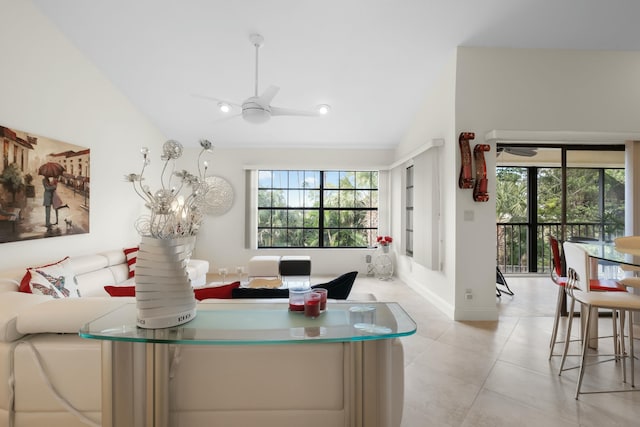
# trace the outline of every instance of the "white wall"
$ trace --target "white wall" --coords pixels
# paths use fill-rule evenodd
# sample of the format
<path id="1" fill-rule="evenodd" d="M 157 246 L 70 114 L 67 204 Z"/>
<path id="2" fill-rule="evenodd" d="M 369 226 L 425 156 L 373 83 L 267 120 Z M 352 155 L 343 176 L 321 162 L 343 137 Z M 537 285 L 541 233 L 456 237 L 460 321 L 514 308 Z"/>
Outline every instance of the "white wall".
<path id="1" fill-rule="evenodd" d="M 271 149 L 267 150 L 245 149 L 216 149 L 208 156 L 210 167 L 210 175 L 221 176 L 231 183 L 235 194 L 235 199 L 231 210 L 224 215 L 207 217 L 198 236 L 194 257 L 209 260 L 211 271 L 215 272 L 220 267 L 226 267 L 234 273 L 237 266 L 246 266 L 248 260 L 259 251 L 245 248 L 245 208 L 246 194 L 245 169 L 277 169 L 374 170 L 387 167 L 392 157 L 392 150 L 321 150 Z M 332 276 L 357 269 L 362 275 L 366 273 L 365 255 L 373 252 L 369 249 L 306 249 L 302 252 L 298 249 L 260 249 L 259 254 L 269 254 L 286 255 L 303 253 L 312 257 L 312 274 Z M 180 162 L 181 167 L 193 170 L 199 150 L 191 149 L 185 152 Z M 380 223 L 387 222 L 385 209 L 381 209 Z"/>
<path id="2" fill-rule="evenodd" d="M 640 128 L 640 86 L 637 81 L 640 70 L 640 52 L 571 51 L 561 50 L 460 48 L 458 52 L 458 68 L 456 114 L 457 131 L 467 130 L 476 131 L 476 142 L 483 143 L 483 137 L 489 131 L 495 129 L 538 131 L 623 132 L 634 132 Z M 474 205 L 477 230 L 474 234 L 460 233 L 460 237 L 469 235 L 474 240 L 458 239 L 457 244 L 468 248 L 463 256 L 471 260 L 469 268 L 458 268 L 458 288 L 472 287 L 480 296 L 475 301 L 481 308 L 494 304 L 495 258 L 495 197 L 487 203 Z M 495 147 L 492 147 L 491 155 L 487 156 L 490 175 L 490 194 L 495 196 Z M 458 304 L 463 304 L 462 295 L 457 298 Z M 476 246 L 472 242 L 488 242 Z M 465 224 L 459 219 L 460 228 Z M 473 251 L 474 246 L 482 250 Z"/>
<path id="3" fill-rule="evenodd" d="M 3 65 L 0 69 L 0 124 L 9 127 L 91 148 L 91 229 L 89 234 L 0 244 L 0 269 L 19 267 L 55 260 L 63 256 L 123 247 L 137 243 L 139 238 L 134 228 L 135 219 L 144 211 L 143 202 L 134 193 L 130 184 L 122 179 L 126 173 L 139 173 L 142 164 L 139 149 L 145 145 L 151 149 L 151 165 L 146 174 L 151 189 L 158 180 L 161 163 L 159 158 L 163 142 L 172 136 L 164 136 L 142 115 L 30 3 L 0 0 L 1 16 L 12 17 L 0 25 L 0 49 L 3 53 Z M 255 150 L 216 150 L 210 155 L 211 173 L 228 179 L 236 192 L 236 199 L 231 211 L 220 217 L 207 217 L 200 234 L 194 256 L 210 260 L 212 271 L 224 265 L 234 272 L 235 266 L 244 265 L 256 251 L 244 248 L 245 214 L 245 167 L 280 168 L 375 169 L 387 167 L 392 159 L 392 150 Z M 365 249 L 305 250 L 313 258 L 313 274 L 332 275 L 354 270 L 366 273 L 365 254 L 373 252 Z M 177 166 L 195 172 L 198 149 L 187 149 Z M 295 250 L 273 250 L 279 254 L 300 253 Z M 389 222 L 384 212 L 380 221 Z"/>
<path id="4" fill-rule="evenodd" d="M 122 178 L 125 173 L 138 171 L 140 166 L 139 147 L 145 145 L 152 147 L 158 151 L 165 138 L 68 42 L 29 1 L 0 0 L 0 13 L 4 18 L 0 26 L 0 51 L 3 59 L 0 69 L 0 124 L 9 127 L 91 148 L 91 177 L 90 234 L 0 244 L 0 269 L 21 266 L 58 259 L 62 256 L 122 247 L 138 240 L 133 224 L 141 202 Z"/>
<path id="5" fill-rule="evenodd" d="M 419 164 L 428 164 L 430 160 L 439 164 L 439 180 L 441 187 L 441 214 L 439 228 L 441 232 L 442 246 L 440 250 L 440 268 L 433 270 L 416 261 L 422 256 L 418 253 L 415 259 L 404 256 L 401 251 L 397 252 L 397 272 L 400 277 L 417 291 L 431 300 L 441 309 L 452 317 L 455 317 L 456 249 L 456 198 L 451 196 L 457 193 L 457 181 L 456 160 L 457 141 L 455 137 L 455 97 L 456 59 L 453 53 L 436 84 L 429 93 L 424 94 L 425 103 L 396 150 L 395 159 L 402 160 L 424 149 L 429 149 L 416 157 Z M 416 204 L 414 221 L 416 230 L 427 229 L 429 216 L 419 211 L 421 206 L 429 209 L 430 192 L 426 187 L 432 183 L 421 178 L 423 172 L 417 173 L 414 189 Z M 399 238 L 400 242 L 403 237 L 403 212 L 401 204 L 394 203 L 391 210 L 392 220 L 392 233 Z M 392 175 L 392 191 L 403 191 L 402 173 L 397 172 Z M 426 237 L 414 234 L 414 246 L 418 251 L 429 243 L 424 241 Z M 429 148 L 435 139 L 444 139 L 444 145 L 439 148 Z M 396 169 L 401 170 L 405 165 L 403 164 Z"/>
<path id="6" fill-rule="evenodd" d="M 637 82 L 640 71 L 640 53 L 632 52 L 544 50 L 537 49 L 458 48 L 455 70 L 455 136 L 464 131 L 475 132 L 477 138 L 470 144 L 485 143 L 483 135 L 492 130 L 607 132 L 637 132 L 640 127 L 640 86 Z M 495 298 L 495 146 L 486 154 L 490 197 L 489 203 L 473 202 L 471 190 L 459 190 L 454 182 L 459 174 L 460 156 L 454 135 L 447 135 L 444 153 L 443 192 L 452 196 L 445 201 L 445 240 L 446 244 L 444 278 L 440 278 L 436 272 L 418 273 L 405 267 L 402 272 L 418 283 L 418 287 L 453 305 L 456 319 L 490 319 L 496 317 Z M 425 109 L 416 119 L 416 123 L 399 148 L 398 157 L 416 147 L 422 140 L 439 136 L 442 128 L 451 126 L 451 120 L 445 112 L 449 113 L 453 91 L 435 90 L 442 95 L 429 97 Z M 471 289 L 474 297 L 471 301 L 464 299 L 465 289 Z M 465 210 L 474 216 L 472 221 L 463 220 Z M 453 66 L 449 65 L 443 75 L 451 77 Z M 455 287 L 454 301 L 450 301 L 451 293 L 448 287 Z"/>

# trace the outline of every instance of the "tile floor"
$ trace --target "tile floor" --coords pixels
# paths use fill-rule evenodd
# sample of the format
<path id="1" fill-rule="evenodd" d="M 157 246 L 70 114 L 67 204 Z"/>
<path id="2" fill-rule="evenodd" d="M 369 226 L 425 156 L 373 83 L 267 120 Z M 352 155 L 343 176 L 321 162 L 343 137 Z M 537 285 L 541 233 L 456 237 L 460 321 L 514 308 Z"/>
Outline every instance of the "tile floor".
<path id="1" fill-rule="evenodd" d="M 418 324 L 418 332 L 413 336 L 402 338 L 405 350 L 405 403 L 402 427 L 445 426 L 545 426 L 640 426 L 640 393 L 610 393 L 581 395 L 579 400 L 574 399 L 577 370 L 565 372 L 560 378 L 557 374 L 560 356 L 548 361 L 548 348 L 555 306 L 556 289 L 548 277 L 536 278 L 506 277 L 516 296 L 496 298 L 500 315 L 499 322 L 454 322 L 400 280 L 385 282 L 367 277 L 358 277 L 352 292 L 369 292 L 375 294 L 378 300 L 399 302 Z M 583 390 L 591 389 L 595 386 L 621 384 L 620 367 L 611 362 L 591 367 L 586 371 Z M 611 318 L 601 318 L 600 332 L 611 331 Z M 607 341 L 601 341 L 600 351 L 607 351 Z M 640 341 L 636 341 L 636 355 L 640 357 Z M 640 383 L 640 374 L 636 373 L 636 382 Z M 640 338 L 640 329 L 636 328 L 636 336 Z"/>

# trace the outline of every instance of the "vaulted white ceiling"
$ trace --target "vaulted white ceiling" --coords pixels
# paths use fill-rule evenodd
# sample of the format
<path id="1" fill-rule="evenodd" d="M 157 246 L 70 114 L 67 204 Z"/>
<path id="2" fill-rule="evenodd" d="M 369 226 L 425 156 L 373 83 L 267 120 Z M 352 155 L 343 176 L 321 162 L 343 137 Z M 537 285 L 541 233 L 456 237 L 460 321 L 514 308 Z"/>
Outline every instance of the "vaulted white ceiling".
<path id="1" fill-rule="evenodd" d="M 640 50 L 640 1 L 630 0 L 261 0 L 32 0 L 112 83 L 168 137 L 195 146 L 200 138 L 208 138 L 218 147 L 343 147 L 391 148 L 398 143 L 424 101 L 443 64 L 454 55 L 456 46 L 630 50 Z M 323 117 L 273 117 L 269 122 L 255 126 L 238 117 L 225 120 L 214 102 L 193 95 L 217 97 L 240 103 L 254 93 L 254 50 L 248 36 L 259 32 L 266 40 L 260 51 L 259 91 L 272 84 L 281 87 L 272 105 L 300 109 L 312 109 L 319 104 L 331 104 L 331 114 Z"/>

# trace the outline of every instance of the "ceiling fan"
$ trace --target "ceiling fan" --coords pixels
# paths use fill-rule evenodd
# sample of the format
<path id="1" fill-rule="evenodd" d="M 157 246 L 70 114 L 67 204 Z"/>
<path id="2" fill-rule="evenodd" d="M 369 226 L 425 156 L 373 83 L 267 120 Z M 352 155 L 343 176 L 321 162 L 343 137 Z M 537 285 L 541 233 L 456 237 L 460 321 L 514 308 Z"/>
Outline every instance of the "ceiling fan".
<path id="1" fill-rule="evenodd" d="M 242 112 L 228 118 L 236 117 L 241 115 L 245 121 L 255 124 L 265 123 L 273 116 L 320 116 L 328 113 L 330 108 L 327 104 L 318 105 L 316 111 L 308 111 L 272 106 L 271 102 L 278 92 L 280 88 L 271 84 L 260 96 L 258 91 L 259 49 L 264 45 L 264 37 L 258 34 L 250 34 L 250 40 L 255 48 L 255 78 L 254 95 L 244 100 L 241 104 L 213 97 L 198 95 L 194 95 L 196 96 L 218 102 L 218 106 L 222 112 L 229 112 L 232 107 L 240 108 Z"/>
<path id="2" fill-rule="evenodd" d="M 496 151 L 498 156 L 503 152 L 509 154 L 517 156 L 530 157 L 534 157 L 537 153 L 537 148 L 531 147 L 510 147 L 498 147 Z"/>

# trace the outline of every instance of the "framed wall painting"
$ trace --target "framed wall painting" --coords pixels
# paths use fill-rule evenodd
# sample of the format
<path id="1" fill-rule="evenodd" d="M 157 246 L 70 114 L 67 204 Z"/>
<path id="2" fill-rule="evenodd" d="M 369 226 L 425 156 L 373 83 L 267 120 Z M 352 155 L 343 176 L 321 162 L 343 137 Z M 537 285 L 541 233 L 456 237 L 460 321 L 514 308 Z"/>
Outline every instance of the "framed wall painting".
<path id="1" fill-rule="evenodd" d="M 90 203 L 90 148 L 80 146 L 0 125 L 0 243 L 89 233 Z"/>

